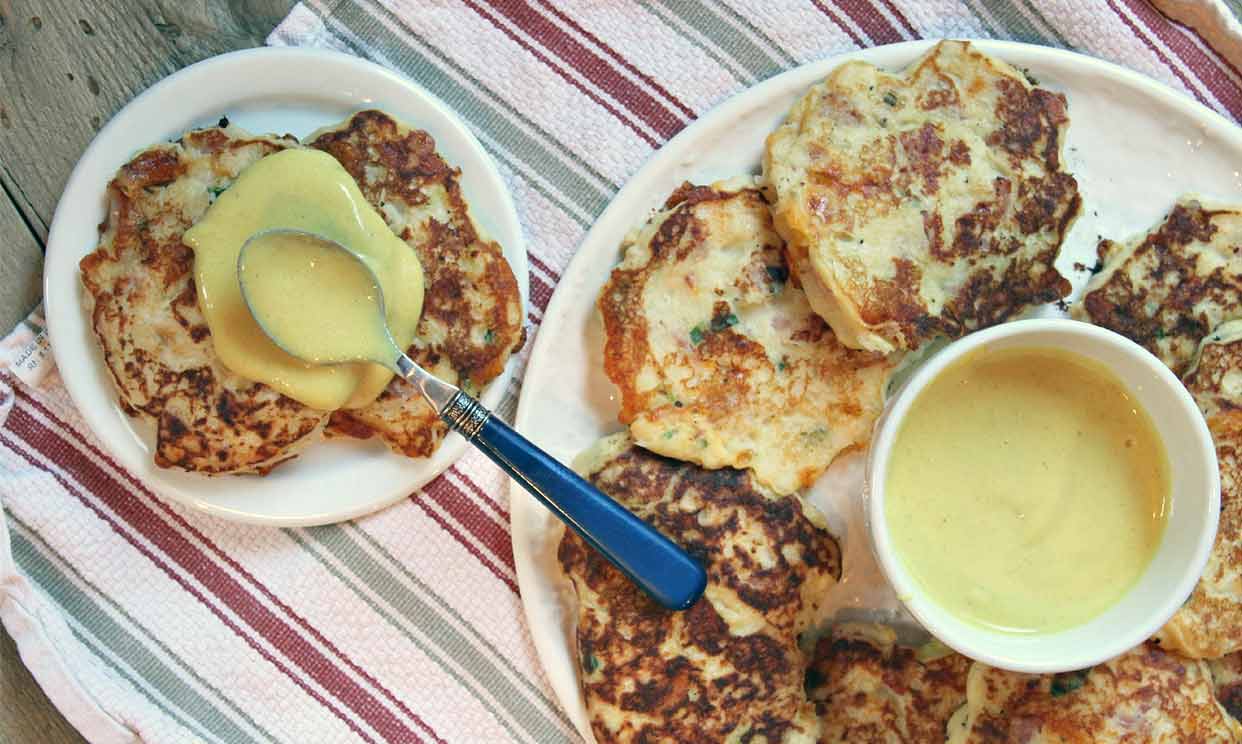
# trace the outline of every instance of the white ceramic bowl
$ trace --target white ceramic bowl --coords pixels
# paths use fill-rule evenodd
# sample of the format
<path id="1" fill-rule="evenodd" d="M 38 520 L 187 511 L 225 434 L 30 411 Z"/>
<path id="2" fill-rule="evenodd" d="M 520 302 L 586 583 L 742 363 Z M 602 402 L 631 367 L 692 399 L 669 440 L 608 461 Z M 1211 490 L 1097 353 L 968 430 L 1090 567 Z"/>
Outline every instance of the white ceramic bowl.
<path id="1" fill-rule="evenodd" d="M 1000 668 L 1033 673 L 1051 673 L 1085 668 L 1121 654 L 1153 635 L 1189 596 L 1204 568 L 1215 537 L 1220 507 L 1220 483 L 1215 451 L 1206 423 L 1186 389 L 1165 365 L 1139 345 L 1113 332 L 1084 323 L 1061 319 L 1020 320 L 977 332 L 944 348 L 923 364 L 892 398 L 877 425 L 866 474 L 867 513 L 876 557 L 905 606 L 929 632 L 950 647 L 967 656 Z M 964 354 L 982 348 L 1054 347 L 1096 360 L 1114 372 L 1149 413 L 1168 452 L 1171 478 L 1171 509 L 1164 535 L 1152 562 L 1133 588 L 1107 611 L 1082 625 L 1054 633 L 1025 636 L 994 631 L 962 620 L 931 601 L 905 569 L 894 548 L 885 516 L 885 477 L 892 445 L 910 406 L 931 380 Z"/>

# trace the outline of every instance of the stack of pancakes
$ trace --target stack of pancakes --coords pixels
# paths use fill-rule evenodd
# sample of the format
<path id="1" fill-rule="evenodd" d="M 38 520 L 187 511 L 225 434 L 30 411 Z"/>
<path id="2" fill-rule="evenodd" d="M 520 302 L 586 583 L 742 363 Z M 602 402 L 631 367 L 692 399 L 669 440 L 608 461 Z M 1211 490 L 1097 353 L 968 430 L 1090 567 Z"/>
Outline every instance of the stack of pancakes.
<path id="1" fill-rule="evenodd" d="M 395 379 L 377 400 L 359 409 L 317 411 L 231 372 L 217 360 L 209 330 L 199 310 L 193 278 L 193 251 L 180 240 L 247 166 L 279 150 L 306 146 L 322 150 L 339 160 L 390 227 L 418 255 L 425 274 L 425 305 L 410 355 L 432 373 L 473 393 L 497 376 L 525 340 L 519 288 L 498 244 L 479 234 L 459 187 L 460 174 L 438 155 L 430 134 L 407 128 L 380 111 L 362 111 L 337 126 L 312 134 L 304 145 L 291 137 L 256 137 L 224 122 L 218 127 L 189 132 L 177 142 L 145 149 L 122 167 L 108 187 L 109 210 L 97 249 L 80 262 L 92 324 L 126 413 L 155 423 L 157 465 L 208 474 L 267 472 L 321 435 L 381 438 L 392 450 L 414 457 L 430 456 L 446 433 L 446 427 L 412 388 Z"/>

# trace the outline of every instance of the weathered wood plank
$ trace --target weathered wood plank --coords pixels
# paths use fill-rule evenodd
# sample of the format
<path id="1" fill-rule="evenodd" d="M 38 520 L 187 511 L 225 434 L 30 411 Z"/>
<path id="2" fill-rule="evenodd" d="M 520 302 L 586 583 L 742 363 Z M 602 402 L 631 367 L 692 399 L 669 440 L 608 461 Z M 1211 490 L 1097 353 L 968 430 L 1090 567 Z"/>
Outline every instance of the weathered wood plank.
<path id="1" fill-rule="evenodd" d="M 21 662 L 15 643 L 4 630 L 0 627 L 0 710 L 4 711 L 0 718 L 0 744 L 85 744 L 85 739 L 50 705 L 42 691 Z"/>
<path id="2" fill-rule="evenodd" d="M 43 256 L 41 247 L 34 234 L 27 228 L 12 201 L 0 192 L 0 335 L 5 334 L 36 305 L 41 295 L 41 288 Z"/>
<path id="3" fill-rule="evenodd" d="M 21 212 L 42 240 L 70 170 L 93 136 L 123 104 L 156 81 L 182 67 L 212 55 L 262 44 L 264 37 L 293 4 L 292 0 L 0 0 L 0 182 L 14 197 Z"/>

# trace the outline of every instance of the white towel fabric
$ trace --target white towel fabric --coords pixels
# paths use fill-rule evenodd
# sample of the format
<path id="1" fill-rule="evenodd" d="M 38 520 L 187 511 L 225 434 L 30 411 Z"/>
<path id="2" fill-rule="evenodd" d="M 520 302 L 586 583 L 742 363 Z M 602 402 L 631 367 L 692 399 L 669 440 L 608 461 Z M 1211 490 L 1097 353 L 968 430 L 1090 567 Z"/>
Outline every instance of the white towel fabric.
<path id="1" fill-rule="evenodd" d="M 1233 0 L 1234 6 L 1232 10 L 1221 0 L 1212 1 L 1198 0 L 1151 0 L 1152 4 L 1169 18 L 1195 30 L 1205 42 L 1209 45 L 1236 70 L 1242 69 L 1242 26 L 1236 13 L 1242 12 L 1242 4 L 1237 0 Z"/>

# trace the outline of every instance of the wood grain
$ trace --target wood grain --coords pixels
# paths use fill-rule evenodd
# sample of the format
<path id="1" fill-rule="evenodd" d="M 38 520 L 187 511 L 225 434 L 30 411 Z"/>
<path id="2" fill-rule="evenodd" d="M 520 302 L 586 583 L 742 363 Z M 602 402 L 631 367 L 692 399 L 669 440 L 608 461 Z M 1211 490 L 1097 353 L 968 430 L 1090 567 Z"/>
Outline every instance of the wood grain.
<path id="1" fill-rule="evenodd" d="M 41 284 L 42 250 L 55 206 L 71 169 L 97 131 L 128 101 L 151 84 L 186 65 L 223 52 L 258 46 L 293 5 L 293 0 L 0 0 L 0 335 L 37 302 Z M 84 741 L 55 710 L 21 664 L 12 640 L 0 629 L 0 744 L 77 744 Z"/>
<path id="2" fill-rule="evenodd" d="M 0 252 L 0 336 L 4 335 L 33 309 L 40 299 L 43 256 L 40 244 L 33 233 L 27 228 L 13 203 L 6 199 L 0 199 L 0 232 L 3 248 Z"/>
<path id="3" fill-rule="evenodd" d="M 0 626 L 0 712 L 0 744 L 77 744 L 87 741 L 77 733 L 51 705 L 26 668 L 21 663 L 15 643 L 5 630 Z"/>
<path id="4" fill-rule="evenodd" d="M 0 181 L 40 239 L 44 239 L 55 206 L 71 168 L 94 135 L 120 107 L 151 84 L 186 65 L 223 52 L 259 45 L 292 4 L 286 0 L 0 0 Z"/>

